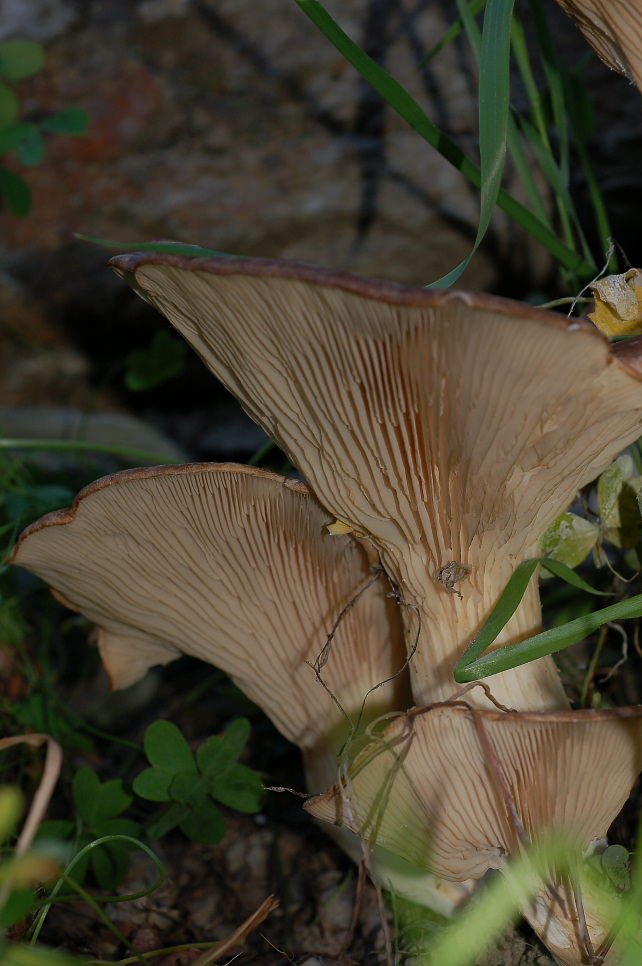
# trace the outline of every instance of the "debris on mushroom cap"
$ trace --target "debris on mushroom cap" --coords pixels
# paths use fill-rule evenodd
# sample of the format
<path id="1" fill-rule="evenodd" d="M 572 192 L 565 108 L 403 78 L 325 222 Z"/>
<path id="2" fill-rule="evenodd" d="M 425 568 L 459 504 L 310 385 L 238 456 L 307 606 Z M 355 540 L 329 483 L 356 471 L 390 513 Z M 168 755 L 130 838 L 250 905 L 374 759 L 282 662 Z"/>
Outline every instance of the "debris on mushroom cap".
<path id="1" fill-rule="evenodd" d="M 520 560 L 538 554 L 538 538 L 571 501 L 577 489 L 596 477 L 642 429 L 641 347 L 628 347 L 626 358 L 590 325 L 490 296 L 410 288 L 328 272 L 308 266 L 249 259 L 187 259 L 176 256 L 138 254 L 111 259 L 112 267 L 174 324 L 250 414 L 290 454 L 322 504 L 341 522 L 371 537 L 408 607 L 403 607 L 409 649 L 417 632 L 416 612 L 421 616 L 419 647 L 410 665 L 416 704 L 448 699 L 455 690 L 451 669 L 482 624 Z M 552 660 L 545 659 L 493 678 L 492 690 L 499 701 L 519 710 L 564 708 L 566 702 Z M 536 633 L 540 626 L 539 600 L 535 583 L 494 646 L 511 643 Z M 467 574 L 451 594 L 438 576 L 451 566 Z"/>
<path id="2" fill-rule="evenodd" d="M 100 651 L 114 687 L 127 687 L 154 664 L 165 664 L 184 653 L 198 657 L 226 671 L 247 695 L 264 709 L 282 733 L 307 753 L 313 788 L 326 787 L 336 776 L 335 755 L 347 736 L 344 718 L 307 663 L 315 661 L 344 606 L 374 578 L 365 553 L 353 538 L 333 538 L 325 531 L 332 518 L 320 508 L 303 485 L 263 471 L 229 464 L 194 464 L 128 470 L 95 482 L 80 493 L 72 509 L 52 512 L 25 530 L 10 559 L 48 582 L 57 596 L 100 626 Z M 405 663 L 398 616 L 384 575 L 365 591 L 340 622 L 322 678 L 350 715 L 357 717 L 367 690 L 394 675 Z M 403 674 L 371 694 L 366 708 L 369 718 L 406 704 L 406 683 Z M 324 758 L 319 747 L 331 748 Z"/>
<path id="3" fill-rule="evenodd" d="M 557 0 L 558 3 L 582 31 L 586 39 L 601 59 L 612 69 L 626 76 L 642 90 L 642 8 L 636 0 Z"/>
<path id="4" fill-rule="evenodd" d="M 534 849 L 553 832 L 571 852 L 582 853 L 594 839 L 601 838 L 619 812 L 642 768 L 642 706 L 620 710 L 519 714 L 477 710 L 460 703 L 435 705 L 396 719 L 354 759 L 342 780 L 326 793 L 307 802 L 305 808 L 318 818 L 350 829 L 373 846 L 393 852 L 412 865 L 452 879 L 479 878 L 490 868 L 506 870 L 508 857 L 530 843 Z M 565 963 L 586 962 L 577 931 L 576 901 L 552 868 L 550 883 L 544 882 L 534 902 L 525 902 L 522 910 L 542 938 Z M 595 949 L 606 943 L 611 924 L 588 895 L 585 913 Z M 566 908 L 559 906 L 559 890 L 566 891 Z"/>

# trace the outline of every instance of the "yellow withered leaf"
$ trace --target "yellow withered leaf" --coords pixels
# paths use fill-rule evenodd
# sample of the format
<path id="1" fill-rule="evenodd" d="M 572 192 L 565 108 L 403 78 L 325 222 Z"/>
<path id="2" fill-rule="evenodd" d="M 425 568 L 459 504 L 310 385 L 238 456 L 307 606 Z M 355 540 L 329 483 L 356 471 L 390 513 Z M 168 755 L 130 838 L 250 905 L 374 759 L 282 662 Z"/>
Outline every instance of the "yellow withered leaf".
<path id="1" fill-rule="evenodd" d="M 611 275 L 592 283 L 591 287 L 595 300 L 595 311 L 588 316 L 600 330 L 608 337 L 637 335 L 642 333 L 642 270 L 632 268 L 623 274 Z"/>
<path id="2" fill-rule="evenodd" d="M 361 532 L 356 530 L 351 526 L 337 519 L 334 523 L 330 524 L 326 528 L 329 533 L 334 536 L 339 535 L 353 534 L 357 537 L 362 537 L 366 535 Z"/>

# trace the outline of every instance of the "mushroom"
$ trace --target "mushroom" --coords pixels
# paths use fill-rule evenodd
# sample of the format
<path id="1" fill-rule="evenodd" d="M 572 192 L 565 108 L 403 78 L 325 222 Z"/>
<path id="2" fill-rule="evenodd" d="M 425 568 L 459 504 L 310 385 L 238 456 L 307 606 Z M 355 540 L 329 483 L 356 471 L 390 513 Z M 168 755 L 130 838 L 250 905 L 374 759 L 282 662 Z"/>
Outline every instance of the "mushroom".
<path id="1" fill-rule="evenodd" d="M 626 445 L 640 435 L 642 424 L 642 340 L 635 339 L 613 346 L 589 324 L 490 296 L 407 287 L 330 272 L 304 265 L 252 259 L 196 258 L 143 253 L 115 257 L 110 264 L 141 296 L 165 314 L 249 413 L 280 445 L 303 474 L 321 504 L 344 525 L 368 536 L 399 592 L 409 654 L 414 698 L 419 707 L 449 699 L 457 689 L 451 671 L 491 611 L 513 571 L 523 559 L 539 555 L 538 540 L 582 486 L 594 479 Z M 559 710 L 569 706 L 552 659 L 545 658 L 496 676 L 490 682 L 493 699 L 516 710 Z M 538 587 L 533 579 L 519 608 L 496 640 L 495 647 L 525 639 L 541 629 Z M 471 703 L 492 707 L 482 691 L 470 695 Z"/>
<path id="2" fill-rule="evenodd" d="M 489 869 L 498 869 L 510 875 L 509 857 L 532 845 L 534 854 L 552 832 L 571 854 L 584 852 L 593 840 L 603 837 L 627 798 L 642 768 L 642 707 L 619 710 L 518 713 L 480 710 L 460 702 L 434 705 L 394 719 L 379 738 L 360 752 L 345 775 L 325 794 L 309 801 L 305 807 L 318 818 L 353 830 L 359 837 L 404 858 L 410 864 L 451 879 L 479 879 Z M 613 938 L 607 904 L 595 888 L 582 891 L 572 870 L 564 876 L 552 870 L 549 881 L 542 881 L 536 894 L 523 900 L 522 912 L 552 952 L 565 964 L 602 963 Z"/>
<path id="3" fill-rule="evenodd" d="M 642 9 L 636 0 L 557 0 L 557 2 L 580 29 L 588 42 L 603 62 L 612 69 L 624 75 L 642 90 Z"/>
<path id="4" fill-rule="evenodd" d="M 338 754 L 361 719 L 362 727 L 384 713 L 407 706 L 409 698 L 401 625 L 385 578 L 372 573 L 373 558 L 352 537 L 334 538 L 327 531 L 332 519 L 316 502 L 305 485 L 261 470 L 230 464 L 194 464 L 129 470 L 100 479 L 80 492 L 72 508 L 53 512 L 34 523 L 21 536 L 9 560 L 46 580 L 59 600 L 99 625 L 99 650 L 114 689 L 134 684 L 152 665 L 167 664 L 184 652 L 222 668 L 242 690 L 266 712 L 280 732 L 302 750 L 308 793 L 323 791 L 337 778 Z M 470 893 L 470 886 L 436 882 L 433 876 L 386 855 L 380 860 L 375 849 L 370 860 L 385 882 L 392 881 L 397 892 L 418 899 L 446 916 Z M 353 835 L 341 831 L 336 840 L 358 863 L 363 849 Z M 321 652 L 320 675 L 327 691 L 318 685 L 312 666 Z"/>

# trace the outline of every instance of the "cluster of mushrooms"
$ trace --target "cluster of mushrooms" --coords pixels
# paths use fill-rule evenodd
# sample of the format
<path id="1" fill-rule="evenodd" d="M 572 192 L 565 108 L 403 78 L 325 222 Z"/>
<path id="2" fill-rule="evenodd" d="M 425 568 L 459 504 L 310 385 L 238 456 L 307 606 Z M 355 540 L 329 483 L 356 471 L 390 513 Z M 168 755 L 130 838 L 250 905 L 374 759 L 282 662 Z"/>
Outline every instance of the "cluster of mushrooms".
<path id="1" fill-rule="evenodd" d="M 302 751 L 310 800 L 304 806 L 385 886 L 450 916 L 488 869 L 510 870 L 509 858 L 555 831 L 578 858 L 607 832 L 642 769 L 642 708 L 572 711 L 551 657 L 496 675 L 462 694 L 452 672 L 520 561 L 540 554 L 538 541 L 555 517 L 642 432 L 642 336 L 613 345 L 591 325 L 494 297 L 398 286 L 301 265 L 256 259 L 197 258 L 145 253 L 115 257 L 110 265 L 137 293 L 163 313 L 297 467 L 307 484 L 230 463 L 130 469 L 95 482 L 80 493 L 71 509 L 51 513 L 24 531 L 10 560 L 45 579 L 60 600 L 99 625 L 99 648 L 114 689 L 131 685 L 151 667 L 188 653 L 222 668 Z M 535 895 L 524 898 L 522 912 L 551 951 L 566 964 L 612 962 L 612 924 L 594 894 L 583 892 L 571 874 L 551 869 Z M 530 637 L 542 628 L 536 576 L 494 648 Z"/>

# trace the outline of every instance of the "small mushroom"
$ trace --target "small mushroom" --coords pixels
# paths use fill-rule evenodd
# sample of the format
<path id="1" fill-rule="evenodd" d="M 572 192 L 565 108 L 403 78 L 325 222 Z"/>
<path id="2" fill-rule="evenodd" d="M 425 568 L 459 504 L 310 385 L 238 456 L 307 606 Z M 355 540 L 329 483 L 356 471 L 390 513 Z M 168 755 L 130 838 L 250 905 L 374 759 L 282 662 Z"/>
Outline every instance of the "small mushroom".
<path id="1" fill-rule="evenodd" d="M 112 258 L 112 267 L 144 298 L 166 315 L 250 414 L 291 457 L 322 504 L 338 521 L 370 538 L 399 592 L 409 654 L 418 643 L 410 664 L 415 702 L 421 706 L 450 698 L 456 689 L 451 670 L 484 622 L 514 570 L 523 559 L 540 555 L 538 540 L 582 486 L 594 479 L 642 430 L 642 339 L 613 346 L 590 325 L 498 298 L 461 292 L 430 291 L 333 273 L 308 266 L 251 259 L 193 259 L 157 254 L 135 254 Z M 492 677 L 490 686 L 497 701 L 517 710 L 554 710 L 569 706 L 551 658 Z M 542 624 L 536 579 L 495 643 L 496 647 L 532 636 Z M 490 706 L 481 692 L 469 700 Z"/>
<path id="2" fill-rule="evenodd" d="M 558 3 L 580 29 L 589 43 L 603 62 L 612 69 L 625 75 L 642 90 L 642 8 L 636 0 L 557 0 Z"/>
<path id="3" fill-rule="evenodd" d="M 626 800 L 642 768 L 642 707 L 619 710 L 542 713 L 483 711 L 459 702 L 416 710 L 394 720 L 377 739 L 359 753 L 343 777 L 327 793 L 306 803 L 306 808 L 318 818 L 350 829 L 372 846 L 398 855 L 411 865 L 454 880 L 481 878 L 489 868 L 510 872 L 509 857 L 532 845 L 534 851 L 552 832 L 570 853 L 582 854 L 594 839 L 603 837 Z M 554 954 L 566 964 L 600 963 L 610 944 L 612 923 L 590 890 L 583 898 L 572 873 L 561 876 L 552 869 L 550 879 L 523 905 L 522 912 Z"/>

